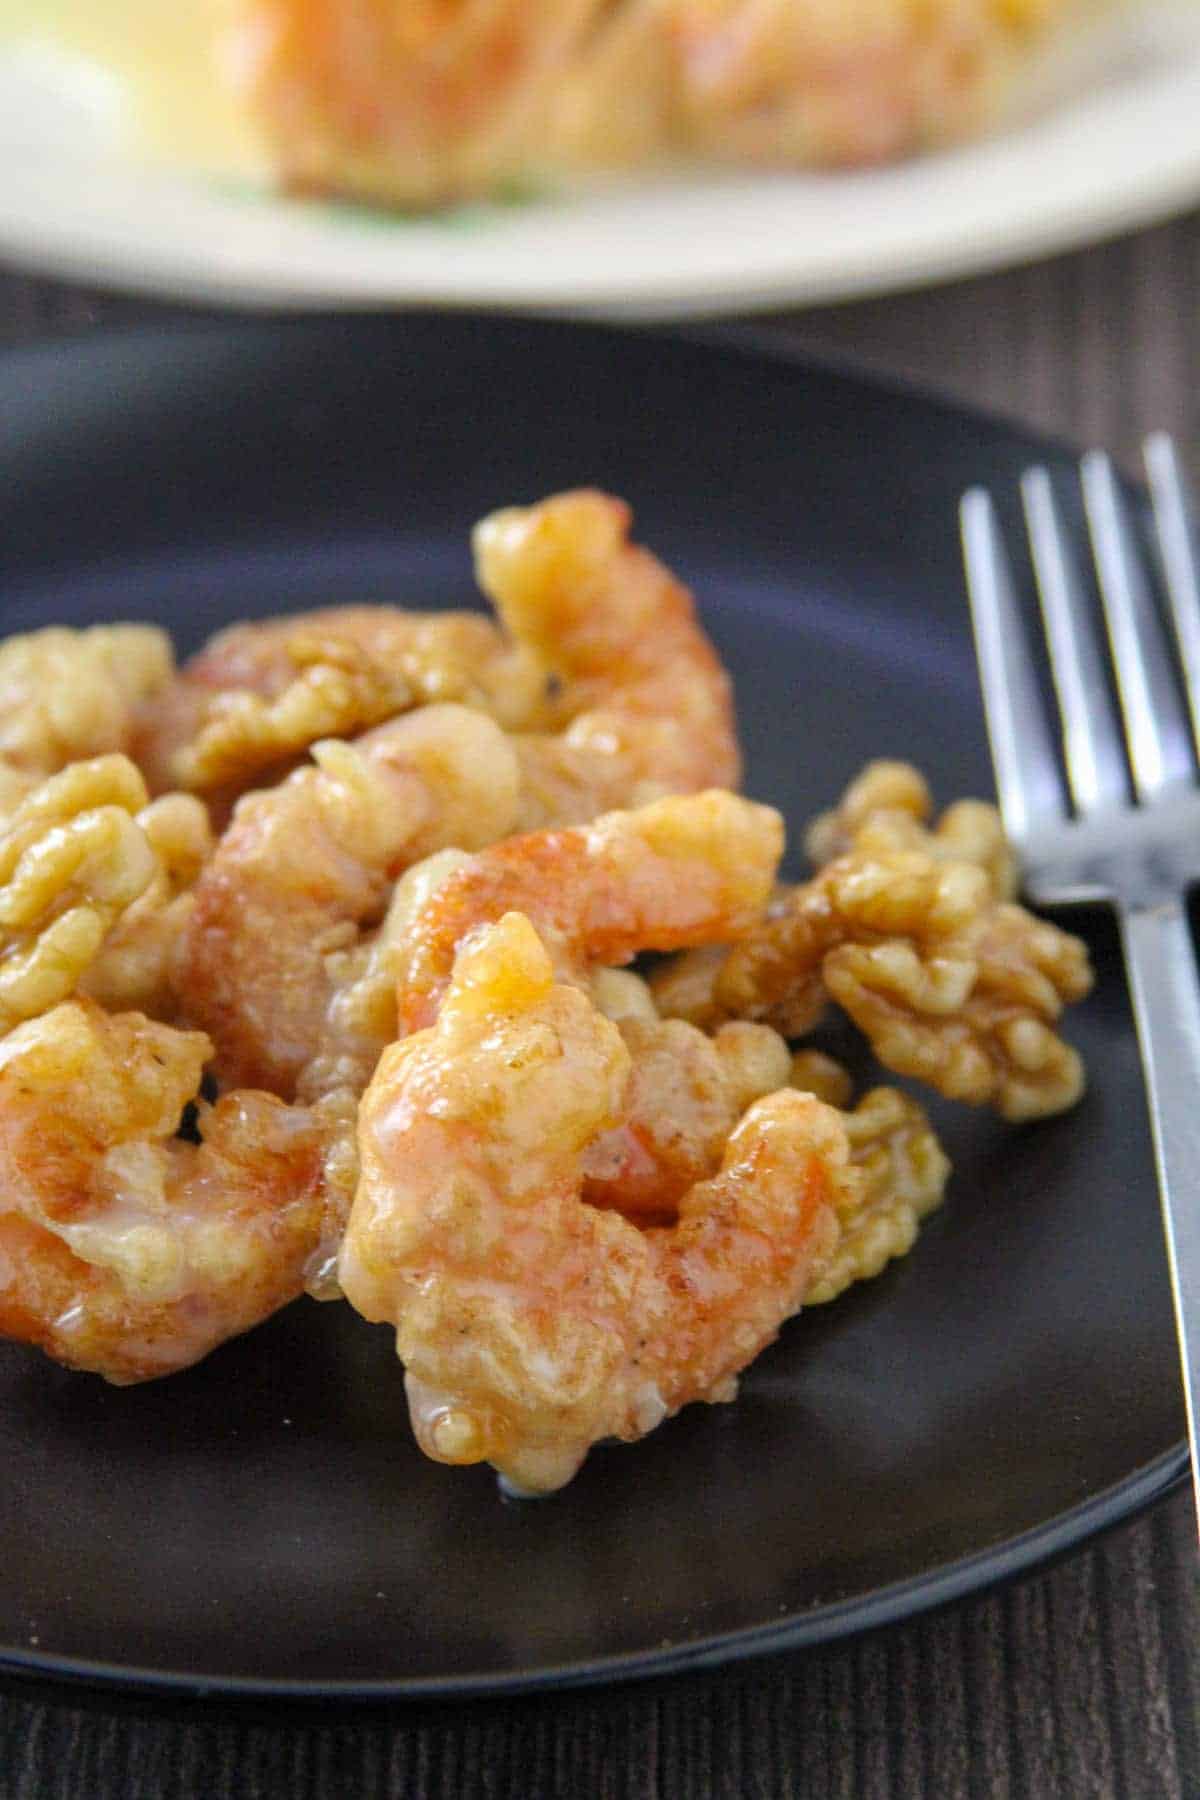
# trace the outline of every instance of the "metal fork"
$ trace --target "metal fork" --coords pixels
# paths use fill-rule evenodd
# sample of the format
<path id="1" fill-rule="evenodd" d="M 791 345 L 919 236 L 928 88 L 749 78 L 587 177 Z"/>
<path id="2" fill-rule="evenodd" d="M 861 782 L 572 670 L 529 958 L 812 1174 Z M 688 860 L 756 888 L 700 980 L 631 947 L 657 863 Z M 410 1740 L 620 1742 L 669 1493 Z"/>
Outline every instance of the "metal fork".
<path id="1" fill-rule="evenodd" d="M 1026 893 L 1038 905 L 1102 900 L 1116 908 L 1145 1076 L 1181 1357 L 1194 1490 L 1200 1515 L 1200 986 L 1184 891 L 1200 874 L 1200 582 L 1187 498 L 1173 444 L 1161 433 L 1146 441 L 1158 570 L 1174 634 L 1174 655 L 1160 619 L 1145 558 L 1110 461 L 1100 452 L 1086 454 L 1079 469 L 1084 511 L 1124 728 L 1113 705 L 1089 587 L 1051 478 L 1044 468 L 1030 469 L 1021 480 L 1022 502 L 1062 727 L 1062 752 L 1074 811 L 1069 805 L 995 508 L 987 490 L 972 488 L 960 504 L 963 545 L 987 721 L 1003 820 L 1022 861 Z"/>

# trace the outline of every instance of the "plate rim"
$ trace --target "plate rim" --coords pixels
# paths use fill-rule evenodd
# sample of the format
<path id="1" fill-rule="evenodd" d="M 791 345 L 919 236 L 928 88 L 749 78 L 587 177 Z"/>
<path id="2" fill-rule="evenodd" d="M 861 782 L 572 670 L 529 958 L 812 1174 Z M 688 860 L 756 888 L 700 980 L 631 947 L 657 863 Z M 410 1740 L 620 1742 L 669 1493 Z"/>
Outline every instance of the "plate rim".
<path id="1" fill-rule="evenodd" d="M 33 147 L 17 157 L 10 192 L 0 196 L 0 254 L 50 274 L 115 284 L 130 292 L 262 310 L 368 310 L 390 305 L 667 321 L 837 301 L 910 290 L 1077 249 L 1174 216 L 1200 200 L 1200 141 L 1179 126 L 1200 91 L 1200 21 L 1193 22 L 1190 0 L 1157 0 L 1168 31 L 1185 31 L 1183 60 L 1166 54 L 1109 98 L 1103 77 L 1047 117 L 1066 133 L 1062 147 L 1051 136 L 1042 153 L 1055 159 L 1065 147 L 1065 174 L 1034 206 L 990 203 L 979 217 L 964 214 L 962 188 L 971 178 L 952 159 L 983 157 L 974 177 L 990 190 L 995 178 L 987 159 L 1016 145 L 1009 185 L 1020 176 L 1040 114 L 922 159 L 832 176 L 836 180 L 903 179 L 910 169 L 932 168 L 933 194 L 917 191 L 916 205 L 927 214 L 949 207 L 949 226 L 911 242 L 880 238 L 870 209 L 895 204 L 869 200 L 860 231 L 827 257 L 799 252 L 762 263 L 710 256 L 691 267 L 639 267 L 637 207 L 663 185 L 657 175 L 630 189 L 633 205 L 627 222 L 615 221 L 607 257 L 546 277 L 544 246 L 501 240 L 496 252 L 457 265 L 419 245 L 413 257 L 376 258 L 377 226 L 367 248 L 354 249 L 352 208 L 339 218 L 341 258 L 319 237 L 314 255 L 303 209 L 288 211 L 267 192 L 264 252 L 239 233 L 233 211 L 205 221 L 206 205 L 222 206 L 220 180 L 117 148 L 107 158 L 112 212 L 52 204 L 63 184 L 74 190 L 71 155 L 46 163 Z M 1178 129 L 1158 133 L 1155 154 L 1128 159 L 1089 187 L 1080 172 L 1081 153 L 1111 132 L 1152 121 L 1156 105 Z M 151 228 L 128 230 L 136 193 L 151 193 L 163 183 L 195 193 L 195 237 L 161 244 Z M 814 171 L 756 171 L 736 168 L 694 171 L 683 181 L 684 194 L 703 200 L 706 183 L 714 186 L 717 222 L 737 211 L 736 197 L 719 192 L 725 182 L 772 182 L 788 194 L 788 181 L 812 182 Z M 798 186 L 794 195 L 769 204 L 757 229 L 802 240 L 819 234 L 824 190 L 814 211 Z M 212 228 L 224 218 L 231 241 Z"/>
<path id="2" fill-rule="evenodd" d="M 780 1620 L 739 1627 L 683 1643 L 571 1660 L 518 1670 L 358 1679 L 212 1674 L 160 1669 L 0 1644 L 0 1677 L 130 1695 L 375 1703 L 530 1694 L 670 1676 L 844 1640 L 908 1621 L 1036 1571 L 1164 1500 L 1184 1484 L 1191 1468 L 1187 1441 L 1183 1438 L 1099 1491 L 1018 1534 L 855 1597 L 818 1604 Z M 976 421 L 992 432 L 1023 440 L 1059 457 L 1079 454 L 1070 441 L 991 407 L 971 403 L 918 378 L 878 368 L 846 351 L 814 349 L 755 323 L 641 326 L 622 321 L 543 319 L 521 312 L 479 312 L 479 325 L 566 336 L 581 334 L 617 342 L 631 337 L 814 371 L 935 412 Z M 402 333 L 408 323 L 463 325 L 468 313 L 431 308 L 352 312 L 340 309 L 262 316 L 199 316 L 127 321 L 50 333 L 0 350 L 0 390 L 14 365 L 73 358 L 88 361 L 94 349 L 119 341 L 241 336 L 382 326 Z"/>
<path id="3" fill-rule="evenodd" d="M 935 1571 L 882 1586 L 865 1598 L 828 1602 L 776 1623 L 747 1626 L 684 1644 L 497 1673 L 340 1680 L 191 1674 L 0 1647 L 0 1675 L 136 1694 L 215 1699 L 385 1703 L 398 1701 L 463 1700 L 545 1693 L 674 1676 L 838 1642 L 904 1623 L 1036 1572 L 1097 1536 L 1130 1521 L 1184 1486 L 1190 1467 L 1188 1446 L 1182 1441 L 1120 1481 L 1022 1534 L 937 1567 Z"/>

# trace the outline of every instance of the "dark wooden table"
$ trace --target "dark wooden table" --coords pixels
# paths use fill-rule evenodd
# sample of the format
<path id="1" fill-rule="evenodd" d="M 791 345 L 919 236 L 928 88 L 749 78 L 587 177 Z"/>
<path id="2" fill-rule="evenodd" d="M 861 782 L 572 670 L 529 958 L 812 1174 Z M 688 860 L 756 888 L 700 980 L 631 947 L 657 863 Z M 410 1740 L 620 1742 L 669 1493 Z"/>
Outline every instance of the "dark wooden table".
<path id="1" fill-rule="evenodd" d="M 0 1692 L 0 1800 L 374 1800 L 375 1795 L 418 1800 L 528 1800 L 552 1795 L 650 1800 L 772 1800 L 781 1795 L 847 1800 L 1192 1799 L 1200 1795 L 1200 1584 L 1190 1497 L 1184 1493 L 1049 1572 L 902 1628 L 827 1650 L 737 1665 L 721 1674 L 512 1701 L 349 1711 L 231 1711 L 212 1701 L 160 1707 L 16 1686 Z M 1142 433 L 1155 424 L 1172 429 L 1200 468 L 1200 215 L 1073 256 L 922 293 L 775 318 L 770 327 L 804 343 L 909 375 L 1071 438 L 1106 444 L 1133 462 Z M 0 344 L 168 314 L 169 309 L 32 280 L 0 273 Z"/>

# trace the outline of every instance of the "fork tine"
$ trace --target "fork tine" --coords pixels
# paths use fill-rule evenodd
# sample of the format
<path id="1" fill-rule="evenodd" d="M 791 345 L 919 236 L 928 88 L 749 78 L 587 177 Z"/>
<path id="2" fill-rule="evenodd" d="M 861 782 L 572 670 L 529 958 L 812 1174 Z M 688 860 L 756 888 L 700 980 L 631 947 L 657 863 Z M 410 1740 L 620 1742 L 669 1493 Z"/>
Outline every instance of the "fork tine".
<path id="1" fill-rule="evenodd" d="M 1080 462 L 1085 506 L 1125 722 L 1131 769 L 1139 796 L 1146 800 L 1175 784 L 1193 779 L 1190 734 L 1161 628 L 1110 459 L 1104 452 L 1091 451 Z"/>
<path id="2" fill-rule="evenodd" d="M 1178 647 L 1196 747 L 1200 753 L 1200 578 L 1192 539 L 1190 513 L 1185 484 L 1172 438 L 1160 431 L 1145 439 L 1144 454 L 1151 491 L 1156 533 L 1163 570 L 1165 587 Z"/>
<path id="3" fill-rule="evenodd" d="M 1120 730 L 1109 694 L 1090 616 L 1088 598 L 1071 550 L 1048 472 L 1039 466 L 1028 471 L 1022 479 L 1021 490 L 1051 662 L 1064 730 L 1064 751 L 1073 798 L 1081 815 L 1126 802 L 1127 785 Z"/>
<path id="4" fill-rule="evenodd" d="M 1019 844 L 1034 830 L 1066 819 L 1066 804 L 1054 749 L 1035 679 L 1010 569 L 992 499 L 986 490 L 976 487 L 962 496 L 960 518 L 969 597 L 998 795 L 1007 834 Z"/>

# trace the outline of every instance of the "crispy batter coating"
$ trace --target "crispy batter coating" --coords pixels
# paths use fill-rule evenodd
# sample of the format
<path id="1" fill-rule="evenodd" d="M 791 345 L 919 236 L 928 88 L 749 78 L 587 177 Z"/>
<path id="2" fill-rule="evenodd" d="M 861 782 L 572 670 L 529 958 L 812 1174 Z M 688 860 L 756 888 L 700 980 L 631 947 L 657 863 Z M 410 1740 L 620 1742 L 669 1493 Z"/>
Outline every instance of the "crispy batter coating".
<path id="1" fill-rule="evenodd" d="M 257 774 L 285 763 L 321 738 L 351 736 L 408 709 L 414 696 L 406 679 L 374 664 L 356 645 L 299 634 L 289 644 L 289 654 L 299 673 L 277 697 L 266 697 L 250 689 L 216 693 L 197 737 L 176 754 L 173 769 L 183 787 L 198 791 L 248 786 Z"/>
<path id="2" fill-rule="evenodd" d="M 230 68 L 235 72 L 285 184 L 302 191 L 333 191 L 404 206 L 429 206 L 527 179 L 690 159 L 790 165 L 875 163 L 982 127 L 1000 107 L 1029 51 L 1051 25 L 1078 10 L 1078 0 L 410 0 L 400 9 L 384 0 L 234 0 Z"/>
<path id="3" fill-rule="evenodd" d="M 396 883 L 388 910 L 378 930 L 348 951 L 330 953 L 325 962 L 332 989 L 321 1036 L 314 1054 L 298 1077 L 297 1092 L 300 1099 L 317 1099 L 338 1089 L 362 1092 L 384 1047 L 398 1036 L 397 988 L 407 935 L 413 923 L 447 879 L 470 860 L 466 852 L 452 848 L 436 852 L 412 866 Z"/>
<path id="4" fill-rule="evenodd" d="M 727 1023 L 711 1038 L 680 1020 L 652 1021 L 628 1015 L 619 1019 L 619 1030 L 630 1056 L 631 1068 L 619 1125 L 595 1138 L 583 1160 L 583 1197 L 593 1205 L 609 1207 L 641 1223 L 673 1224 L 683 1195 L 699 1181 L 716 1175 L 729 1135 L 750 1104 L 787 1086 L 791 1059 L 784 1040 L 767 1027 L 746 1023 Z"/>
<path id="5" fill-rule="evenodd" d="M 822 1052 L 802 1047 L 793 1053 L 788 1084 L 806 1092 L 811 1092 L 826 1103 L 843 1111 L 849 1107 L 853 1093 L 853 1081 L 848 1071 L 833 1058 Z"/>
<path id="6" fill-rule="evenodd" d="M 206 1029 L 216 1045 L 219 1077 L 235 1086 L 262 1086 L 290 1099 L 305 1068 L 322 1050 L 338 963 L 384 916 L 395 880 L 404 869 L 443 846 L 489 843 L 510 829 L 516 813 L 519 775 L 504 732 L 480 711 L 446 704 L 421 708 L 368 734 L 353 745 L 334 740 L 315 746 L 314 761 L 274 789 L 248 795 L 237 806 L 232 823 L 198 878 L 180 949 L 177 981 L 187 1018 Z"/>
<path id="7" fill-rule="evenodd" d="M 617 1022 L 627 1019 L 637 1019 L 646 1022 L 656 1022 L 659 1017 L 648 983 L 630 969 L 598 967 L 590 972 L 589 991 L 594 1005 L 605 1017 Z"/>
<path id="8" fill-rule="evenodd" d="M 193 1100 L 210 1046 L 202 1034 L 182 1032 L 132 1013 L 110 1017 L 92 1002 L 74 1000 L 18 1027 L 0 1042 L 0 1333 L 38 1345 L 57 1359 L 121 1384 L 152 1378 L 192 1364 L 223 1340 L 251 1327 L 297 1294 L 320 1226 L 327 1133 L 320 1119 L 258 1092 L 229 1095 L 212 1108 L 200 1106 L 198 1145 L 174 1137 L 184 1107 Z"/>
<path id="9" fill-rule="evenodd" d="M 906 1255 L 914 1244 L 921 1221 L 941 1204 L 951 1167 L 921 1107 L 894 1088 L 879 1087 L 867 1092 L 852 1111 L 843 1112 L 842 1120 L 850 1146 L 852 1167 L 857 1179 L 840 1187 L 837 1199 L 840 1233 L 829 1258 L 815 1274 L 803 1297 L 806 1305 L 823 1304 L 836 1298 L 852 1284 L 878 1275 L 889 1261 Z"/>
<path id="10" fill-rule="evenodd" d="M 665 794 L 739 785 L 740 766 L 729 679 L 698 623 L 693 598 L 659 560 L 629 540 L 632 516 L 625 504 L 597 491 L 581 490 L 555 496 L 533 507 L 505 509 L 484 519 L 474 533 L 477 578 L 513 637 L 531 650 L 558 681 L 557 698 L 545 708 L 548 730 L 517 738 L 523 785 L 522 829 L 584 822 L 607 810 L 635 806 Z"/>
<path id="11" fill-rule="evenodd" d="M 435 1017 L 460 948 L 470 932 L 512 910 L 531 916 L 562 973 L 585 980 L 588 964 L 619 965 L 646 948 L 665 950 L 696 943 L 733 940 L 761 915 L 782 850 L 783 825 L 777 812 L 729 793 L 716 791 L 661 800 L 633 811 L 610 813 L 586 827 L 532 833 L 491 846 L 449 876 L 411 923 L 399 961 L 399 1018 L 404 1031 L 417 1030 Z"/>
<path id="12" fill-rule="evenodd" d="M 806 835 L 806 850 L 817 867 L 855 850 L 867 856 L 918 849 L 940 860 L 971 862 L 986 870 L 996 899 L 1013 900 L 1017 890 L 1017 866 L 997 809 L 991 804 L 967 799 L 953 803 L 932 826 L 933 803 L 927 782 L 917 770 L 906 763 L 882 760 L 871 762 L 847 788 L 836 809 L 815 818 Z"/>
<path id="13" fill-rule="evenodd" d="M 0 1032 L 49 1009 L 72 992 L 96 958 L 110 929 L 150 886 L 158 869 L 154 852 L 134 816 L 147 801 L 143 779 L 128 758 L 115 754 L 76 763 L 42 782 L 21 801 L 0 834 Z"/>
<path id="14" fill-rule="evenodd" d="M 236 625 L 217 634 L 182 670 L 178 679 L 146 716 L 136 752 L 156 792 L 179 785 L 230 802 L 261 778 L 284 772 L 293 761 L 322 737 L 351 737 L 418 705 L 454 702 L 485 710 L 508 730 L 537 721 L 546 675 L 532 653 L 512 643 L 486 617 L 464 612 L 423 613 L 364 606 L 335 608 Z"/>
<path id="15" fill-rule="evenodd" d="M 385 607 L 343 608 L 236 626 L 218 635 L 144 714 L 136 753 L 155 791 L 181 786 L 203 792 L 221 813 L 254 781 L 285 772 L 295 757 L 324 735 L 346 736 L 416 705 L 452 702 L 483 710 L 510 732 L 521 775 L 520 829 L 567 825 L 666 794 L 737 784 L 740 768 L 729 680 L 698 623 L 692 597 L 657 559 L 629 541 L 631 514 L 623 503 L 589 489 L 489 515 L 473 534 L 478 579 L 506 629 L 470 613 L 418 614 Z"/>
<path id="16" fill-rule="evenodd" d="M 645 1230 L 581 1197 L 588 1145 L 620 1122 L 631 1062 L 621 1034 L 576 987 L 555 983 L 553 959 L 526 918 L 510 913 L 463 948 L 436 1025 L 385 1051 L 359 1114 L 363 1172 L 341 1256 L 342 1287 L 365 1317 L 395 1323 L 417 1441 L 434 1458 L 455 1464 L 489 1460 L 516 1489 L 543 1493 L 566 1483 L 598 1437 L 638 1438 L 691 1399 L 732 1399 L 737 1375 L 792 1313 L 837 1233 L 836 1194 L 847 1177 L 848 1145 L 837 1115 L 810 1096 L 787 1090 L 754 1104 L 728 1140 L 719 1171 L 681 1196 L 675 1225 Z"/>
<path id="17" fill-rule="evenodd" d="M 717 1174 L 727 1139 L 747 1109 L 756 1101 L 789 1086 L 811 1094 L 840 1112 L 850 1147 L 852 1177 L 839 1187 L 836 1205 L 841 1230 L 827 1260 L 813 1275 L 804 1302 L 830 1301 L 856 1281 L 869 1279 L 913 1247 L 920 1221 L 941 1202 L 951 1168 L 923 1111 L 915 1101 L 892 1088 L 876 1087 L 850 1110 L 850 1076 L 832 1059 L 812 1050 L 790 1055 L 784 1040 L 768 1027 L 745 1022 L 726 1023 L 711 1038 L 679 1019 L 652 1022 L 626 1015 L 618 1024 L 632 1063 L 619 1125 L 595 1138 L 585 1154 L 583 1196 L 590 1204 L 612 1208 L 640 1225 L 675 1223 L 680 1199 L 694 1184 Z"/>
<path id="18" fill-rule="evenodd" d="M 116 624 L 80 630 L 52 627 L 0 641 L 0 763 L 36 775 L 52 775 L 73 761 L 131 748 L 141 707 L 170 683 L 174 659 L 167 634 L 154 627 Z"/>

